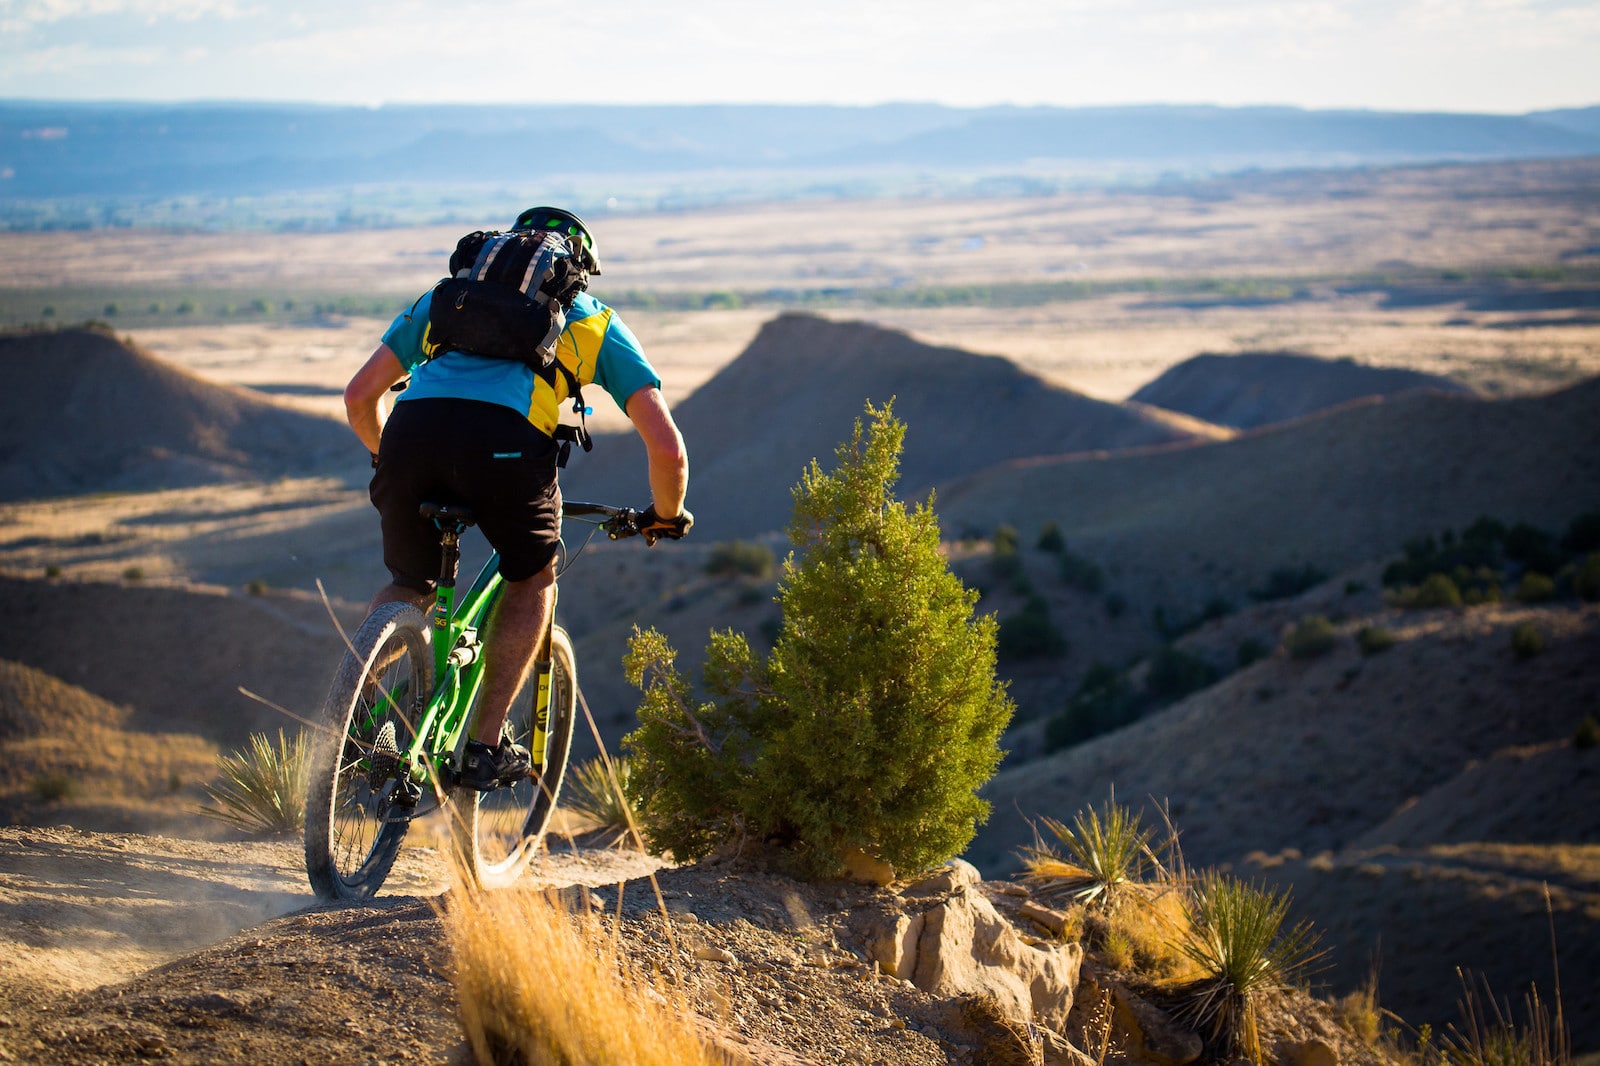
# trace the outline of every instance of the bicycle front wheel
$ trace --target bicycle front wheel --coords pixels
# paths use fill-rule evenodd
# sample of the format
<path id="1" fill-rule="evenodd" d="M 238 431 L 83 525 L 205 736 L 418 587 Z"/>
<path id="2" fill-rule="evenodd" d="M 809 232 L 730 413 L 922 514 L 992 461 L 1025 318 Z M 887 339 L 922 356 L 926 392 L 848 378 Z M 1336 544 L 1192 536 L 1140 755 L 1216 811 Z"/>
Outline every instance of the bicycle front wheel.
<path id="1" fill-rule="evenodd" d="M 551 695 L 542 773 L 483 794 L 462 789 L 455 794 L 463 809 L 462 840 L 470 868 L 478 884 L 486 888 L 504 887 L 517 879 L 529 863 L 550 823 L 564 779 L 576 717 L 577 678 L 574 652 L 568 635 L 559 627 L 553 627 L 551 645 Z M 530 747 L 537 701 L 536 679 L 530 678 L 523 697 L 514 705 L 502 731 L 515 742 Z"/>
<path id="2" fill-rule="evenodd" d="M 417 793 L 404 772 L 400 752 L 411 744 L 420 712 L 433 690 L 433 659 L 424 615 L 410 604 L 392 602 L 379 605 L 356 631 L 327 697 L 312 751 L 306 807 L 305 849 L 307 874 L 313 889 L 323 899 L 364 899 L 375 895 L 387 877 L 416 808 Z"/>

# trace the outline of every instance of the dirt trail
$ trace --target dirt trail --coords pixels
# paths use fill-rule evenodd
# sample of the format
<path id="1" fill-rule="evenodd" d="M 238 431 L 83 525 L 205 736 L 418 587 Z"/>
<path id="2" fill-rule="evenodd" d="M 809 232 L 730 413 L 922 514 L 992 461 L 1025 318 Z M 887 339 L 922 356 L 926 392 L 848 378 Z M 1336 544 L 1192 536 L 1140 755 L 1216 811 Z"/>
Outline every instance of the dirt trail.
<path id="1" fill-rule="evenodd" d="M 301 843 L 293 839 L 222 843 L 128 834 L 104 835 L 69 828 L 0 827 L 0 941 L 11 949 L 0 954 L 0 1011 L 47 994 L 91 989 L 125 980 L 279 916 L 319 905 L 307 887 Z M 641 875 L 656 863 L 639 855 L 607 852 L 561 851 L 546 856 L 532 872 L 533 879 L 555 885 L 608 883 Z M 390 897 L 431 897 L 443 892 L 449 879 L 442 851 L 424 844 L 405 848 L 383 891 Z"/>

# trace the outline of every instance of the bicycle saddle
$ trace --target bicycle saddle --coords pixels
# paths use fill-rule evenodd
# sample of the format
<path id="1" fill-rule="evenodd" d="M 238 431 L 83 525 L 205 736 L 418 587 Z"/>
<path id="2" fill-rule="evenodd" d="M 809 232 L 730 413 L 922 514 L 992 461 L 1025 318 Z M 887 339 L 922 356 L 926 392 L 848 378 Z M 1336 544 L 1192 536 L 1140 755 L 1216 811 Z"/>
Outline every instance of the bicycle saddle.
<path id="1" fill-rule="evenodd" d="M 442 530 L 451 525 L 458 532 L 475 525 L 475 517 L 471 509 L 461 506 L 425 502 L 419 507 L 419 512 L 422 517 L 432 520 L 436 526 Z"/>

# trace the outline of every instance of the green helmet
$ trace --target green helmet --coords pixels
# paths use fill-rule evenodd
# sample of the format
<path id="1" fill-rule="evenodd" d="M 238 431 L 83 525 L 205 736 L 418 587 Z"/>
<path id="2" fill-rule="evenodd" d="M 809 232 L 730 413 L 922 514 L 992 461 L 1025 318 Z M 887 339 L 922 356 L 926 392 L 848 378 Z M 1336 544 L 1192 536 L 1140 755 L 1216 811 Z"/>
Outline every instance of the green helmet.
<path id="1" fill-rule="evenodd" d="M 589 274 L 598 276 L 602 273 L 593 237 L 585 223 L 573 213 L 560 208 L 540 206 L 524 210 L 517 218 L 512 230 L 536 230 L 556 233 L 563 236 L 580 238 L 580 263 Z"/>

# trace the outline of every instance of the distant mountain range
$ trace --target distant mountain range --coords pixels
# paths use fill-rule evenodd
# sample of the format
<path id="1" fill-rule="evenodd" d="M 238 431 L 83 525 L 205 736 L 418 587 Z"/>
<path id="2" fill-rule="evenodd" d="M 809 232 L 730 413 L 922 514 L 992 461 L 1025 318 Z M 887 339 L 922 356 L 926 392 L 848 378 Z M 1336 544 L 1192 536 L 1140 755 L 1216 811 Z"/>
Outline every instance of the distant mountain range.
<path id="1" fill-rule="evenodd" d="M 872 106 L 387 106 L 375 108 L 225 103 L 148 104 L 0 101 L 0 198 L 242 196 L 364 185 L 523 183 L 575 176 L 743 175 L 741 181 L 760 183 L 782 173 L 863 174 L 890 172 L 1157 174 L 1165 170 L 1219 172 L 1245 168 L 1600 155 L 1600 107 L 1505 115 L 1322 111 L 1282 107 L 1142 106 L 1071 109 L 1001 107 L 962 109 L 922 103 Z"/>

